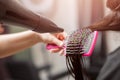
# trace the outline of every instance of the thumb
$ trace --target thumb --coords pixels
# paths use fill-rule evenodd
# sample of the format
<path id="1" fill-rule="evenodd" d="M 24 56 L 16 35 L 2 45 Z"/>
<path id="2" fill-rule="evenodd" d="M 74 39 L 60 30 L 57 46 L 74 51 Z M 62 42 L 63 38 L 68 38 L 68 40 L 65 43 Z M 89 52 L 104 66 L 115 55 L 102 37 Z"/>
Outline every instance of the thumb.
<path id="1" fill-rule="evenodd" d="M 59 47 L 63 46 L 63 42 L 65 39 L 67 35 L 67 33 L 63 32 L 64 33 L 59 33 L 53 34 L 54 36 L 53 43 L 54 43 L 59 46 L 61 46 Z"/>
<path id="2" fill-rule="evenodd" d="M 50 38 L 52 39 L 51 40 L 47 42 L 54 44 L 55 44 L 60 47 L 63 45 L 63 41 L 60 40 L 54 36 Z"/>
<path id="3" fill-rule="evenodd" d="M 54 44 L 60 47 L 63 45 L 63 42 L 53 35 L 49 33 L 43 33 L 45 34 L 40 34 L 42 42 L 50 44 Z"/>

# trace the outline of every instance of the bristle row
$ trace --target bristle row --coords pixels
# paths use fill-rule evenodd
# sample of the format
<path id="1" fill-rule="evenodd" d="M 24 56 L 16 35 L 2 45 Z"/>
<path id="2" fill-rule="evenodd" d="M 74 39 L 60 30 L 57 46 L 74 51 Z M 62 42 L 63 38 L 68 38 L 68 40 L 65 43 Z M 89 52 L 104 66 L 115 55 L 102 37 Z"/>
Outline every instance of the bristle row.
<path id="1" fill-rule="evenodd" d="M 79 29 L 75 31 L 71 34 L 70 35 L 67 41 L 67 43 L 66 47 L 67 45 L 66 49 L 66 53 L 69 54 L 83 54 L 85 50 L 87 47 L 85 44 L 89 41 L 87 40 L 89 33 L 90 35 L 92 31 L 89 29 Z"/>

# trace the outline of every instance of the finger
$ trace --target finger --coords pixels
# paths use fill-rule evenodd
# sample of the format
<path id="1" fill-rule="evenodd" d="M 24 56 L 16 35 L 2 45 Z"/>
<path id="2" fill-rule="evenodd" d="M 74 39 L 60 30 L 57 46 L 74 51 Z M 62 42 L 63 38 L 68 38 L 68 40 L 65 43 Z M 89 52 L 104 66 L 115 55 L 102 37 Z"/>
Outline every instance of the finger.
<path id="1" fill-rule="evenodd" d="M 66 38 L 67 34 L 68 33 L 62 32 L 63 33 L 58 33 L 52 34 L 60 40 L 64 40 Z"/>
<path id="2" fill-rule="evenodd" d="M 53 53 L 57 53 L 61 51 L 61 49 L 51 49 L 50 52 Z"/>
<path id="3" fill-rule="evenodd" d="M 51 37 L 50 43 L 56 44 L 57 46 L 62 47 L 63 45 L 63 41 L 61 41 L 55 37 Z"/>
<path id="4" fill-rule="evenodd" d="M 67 35 L 67 33 L 63 32 L 65 33 L 61 33 L 57 34 L 57 36 L 56 37 L 60 40 L 65 40 L 65 39 Z"/>
<path id="5" fill-rule="evenodd" d="M 62 47 L 63 43 L 64 42 L 60 40 L 53 35 L 49 33 L 45 33 L 47 34 L 41 34 L 42 38 L 42 41 L 45 43 L 50 43 L 55 44 L 60 47 Z"/>
<path id="6" fill-rule="evenodd" d="M 64 50 L 61 50 L 59 53 L 60 56 L 63 56 L 64 54 Z"/>
<path id="7" fill-rule="evenodd" d="M 52 41 L 55 42 L 58 46 L 62 47 L 60 46 L 63 46 L 63 39 L 64 41 L 67 35 L 67 33 L 63 32 L 65 33 L 60 33 L 56 34 L 58 33 L 54 34 L 55 37 L 58 37 Z M 60 42 L 56 41 L 59 39 L 59 41 L 62 41 Z M 61 42 L 62 42 L 62 43 L 61 44 Z"/>

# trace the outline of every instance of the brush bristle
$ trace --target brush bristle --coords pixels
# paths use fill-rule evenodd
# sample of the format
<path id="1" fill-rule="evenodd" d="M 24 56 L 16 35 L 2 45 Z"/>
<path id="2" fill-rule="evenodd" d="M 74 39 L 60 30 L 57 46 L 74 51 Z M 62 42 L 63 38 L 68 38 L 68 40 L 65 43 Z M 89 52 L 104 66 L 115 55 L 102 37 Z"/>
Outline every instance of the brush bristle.
<path id="1" fill-rule="evenodd" d="M 70 35 L 67 40 L 66 49 L 66 54 L 84 54 L 88 49 L 91 42 L 91 38 L 93 37 L 91 33 L 93 32 L 89 29 L 85 28 L 81 29 L 79 29 L 75 31 L 71 34 Z"/>

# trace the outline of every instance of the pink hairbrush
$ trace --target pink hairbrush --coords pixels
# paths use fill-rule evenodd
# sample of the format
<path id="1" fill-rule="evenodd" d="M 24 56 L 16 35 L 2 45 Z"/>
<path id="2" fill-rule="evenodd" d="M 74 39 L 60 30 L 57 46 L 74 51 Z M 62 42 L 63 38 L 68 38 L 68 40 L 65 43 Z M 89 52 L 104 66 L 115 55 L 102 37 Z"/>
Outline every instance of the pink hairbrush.
<path id="1" fill-rule="evenodd" d="M 49 44 L 45 47 L 49 50 L 52 49 L 60 48 L 63 48 L 66 55 L 69 54 L 83 54 L 83 56 L 90 56 L 91 55 L 93 51 L 97 40 L 98 32 L 96 31 L 92 32 L 90 29 L 86 28 L 81 28 L 83 29 L 79 29 L 75 31 L 71 34 L 70 35 L 65 41 L 65 45 L 62 47 L 58 47 L 57 45 L 53 44 Z"/>

